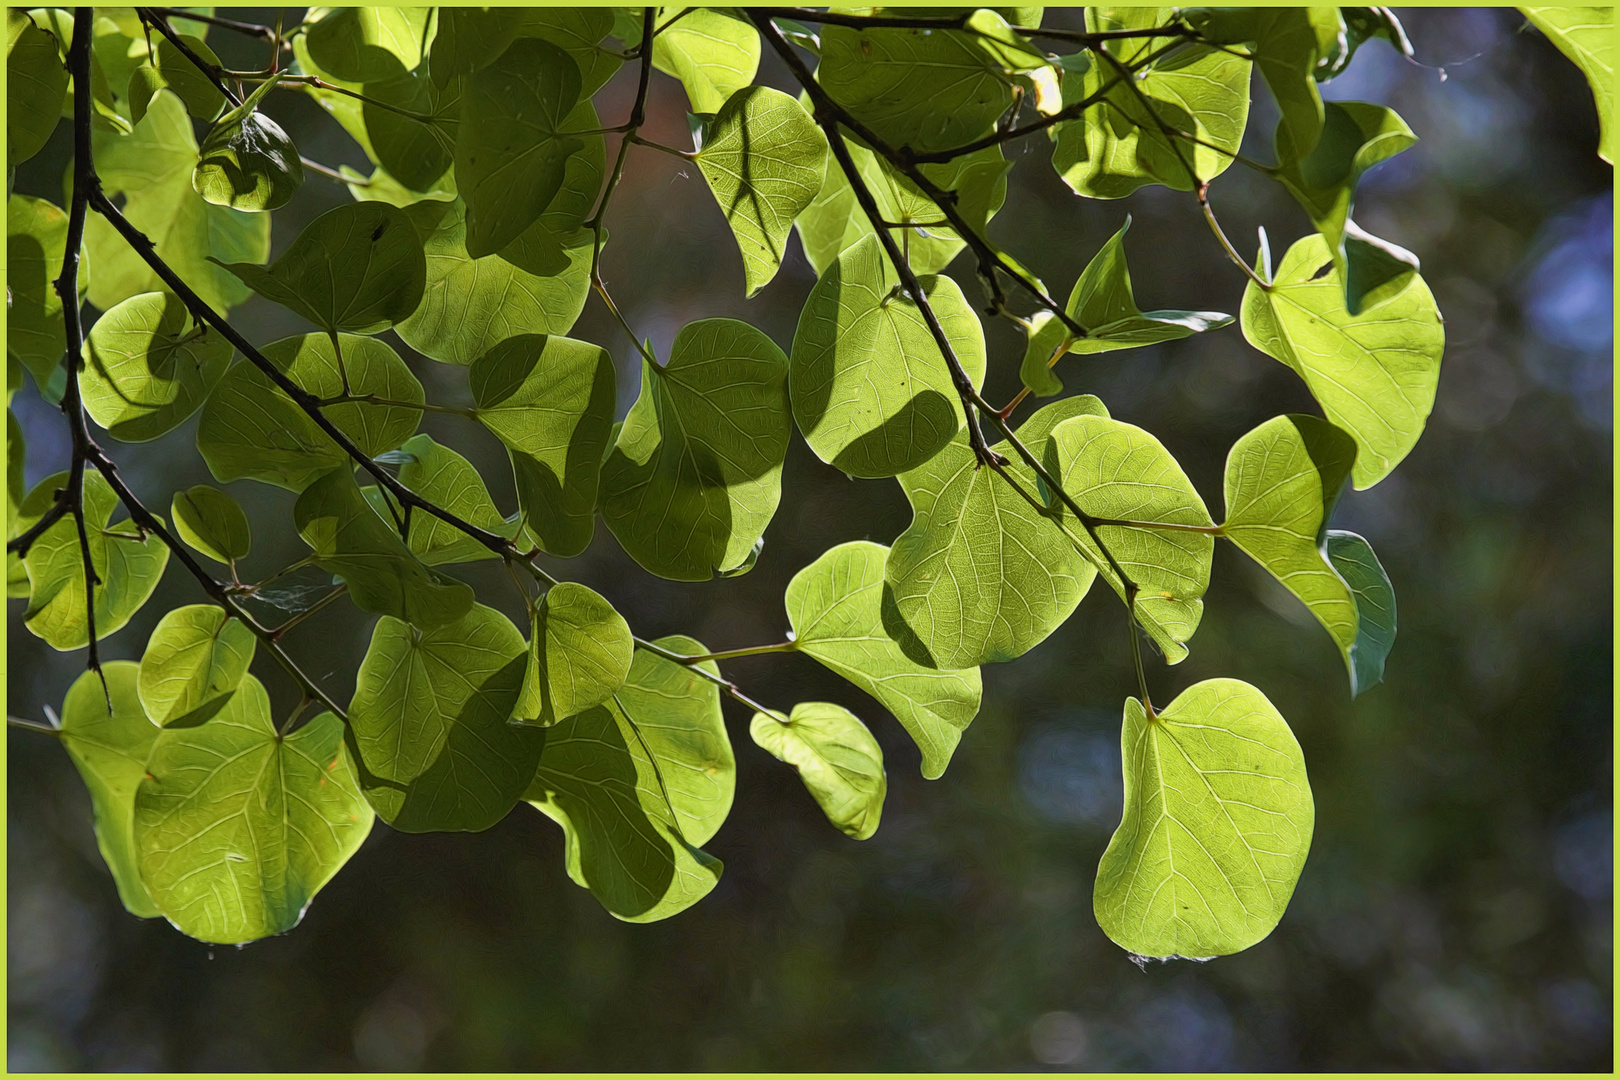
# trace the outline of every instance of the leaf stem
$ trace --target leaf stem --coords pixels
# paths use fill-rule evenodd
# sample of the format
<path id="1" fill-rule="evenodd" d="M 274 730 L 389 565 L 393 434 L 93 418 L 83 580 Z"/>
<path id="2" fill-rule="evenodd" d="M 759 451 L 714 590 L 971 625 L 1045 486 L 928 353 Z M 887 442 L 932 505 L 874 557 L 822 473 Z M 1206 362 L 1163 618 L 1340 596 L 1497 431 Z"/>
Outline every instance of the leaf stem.
<path id="1" fill-rule="evenodd" d="M 8 714 L 6 720 L 9 727 L 36 732 L 54 737 L 60 737 L 61 733 L 59 729 L 42 723 L 14 716 Z"/>
<path id="2" fill-rule="evenodd" d="M 755 655 L 790 652 L 796 651 L 799 647 L 797 641 L 785 641 L 779 643 L 721 651 L 701 655 L 681 657 L 679 662 L 688 665 L 709 661 L 720 661 Z"/>
<path id="3" fill-rule="evenodd" d="M 1229 258 L 1237 266 L 1257 285 L 1263 290 L 1270 291 L 1271 285 L 1260 276 L 1240 255 L 1225 234 L 1214 213 L 1208 198 L 1209 182 L 1203 182 L 1197 189 L 1197 196 L 1204 218 Z"/>

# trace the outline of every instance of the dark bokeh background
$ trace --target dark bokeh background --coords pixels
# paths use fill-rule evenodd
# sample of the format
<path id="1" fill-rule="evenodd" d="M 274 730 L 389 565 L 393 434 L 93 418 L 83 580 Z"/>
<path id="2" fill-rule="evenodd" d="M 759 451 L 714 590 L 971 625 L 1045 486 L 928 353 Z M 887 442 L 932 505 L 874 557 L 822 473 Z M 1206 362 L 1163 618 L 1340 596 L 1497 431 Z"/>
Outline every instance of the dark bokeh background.
<path id="1" fill-rule="evenodd" d="M 1345 496 L 1334 523 L 1371 539 L 1399 593 L 1400 633 L 1384 684 L 1352 704 L 1334 647 L 1301 606 L 1231 548 L 1219 548 L 1204 623 L 1183 666 L 1149 670 L 1156 697 L 1217 674 L 1252 680 L 1289 717 L 1308 759 L 1319 814 L 1312 852 L 1289 913 L 1267 941 L 1232 959 L 1137 968 L 1097 930 L 1089 902 L 1094 868 L 1119 814 L 1119 708 L 1133 685 L 1118 605 L 1100 590 L 1051 639 L 1014 664 L 985 669 L 985 705 L 941 781 L 921 781 L 916 750 L 876 706 L 806 659 L 762 657 L 735 663 L 734 675 L 765 701 L 841 700 L 868 717 L 887 753 L 891 790 L 878 836 L 858 844 L 831 830 L 790 772 L 750 744 L 743 711 L 726 706 L 739 761 L 737 808 L 710 847 L 727 869 L 710 898 L 655 927 L 617 923 L 563 873 L 561 832 L 526 806 L 484 835 L 404 836 L 381 825 L 293 933 L 244 948 L 211 948 L 123 912 L 93 844 L 88 798 L 59 746 L 23 731 L 9 733 L 9 1063 L 12 1069 L 1605 1069 L 1612 1067 L 1611 170 L 1595 157 L 1596 113 L 1580 74 L 1509 8 L 1404 13 L 1422 67 L 1373 42 L 1327 94 L 1395 105 L 1424 141 L 1363 180 L 1356 218 L 1418 253 L 1445 315 L 1449 339 L 1434 416 L 1414 454 L 1377 489 Z M 555 568 L 606 592 L 644 636 L 689 631 L 716 649 L 780 640 L 786 580 L 831 544 L 861 537 L 892 541 L 909 517 L 895 482 L 850 482 L 796 441 L 784 472 L 784 500 L 752 575 L 705 585 L 664 583 L 637 570 L 604 530 L 586 556 Z M 745 303 L 736 249 L 696 169 L 651 151 L 636 151 L 611 215 L 605 274 L 632 324 L 662 347 L 686 320 L 726 314 L 754 321 L 786 348 L 813 275 L 797 250 L 762 297 Z M 1151 188 L 1120 204 L 1081 200 L 1060 185 L 1035 139 L 994 235 L 1061 292 L 1128 211 L 1136 291 L 1144 307 L 1238 309 L 1244 278 L 1224 260 L 1189 195 Z M 1069 387 L 1101 394 L 1115 415 L 1159 433 L 1216 509 L 1225 451 L 1237 436 L 1278 411 L 1314 408 L 1296 376 L 1248 347 L 1236 326 L 1186 342 L 1064 363 Z M 1214 187 L 1215 206 L 1243 251 L 1264 223 L 1278 256 L 1309 224 L 1280 188 L 1237 167 Z M 10 603 L 9 712 L 39 719 L 79 672 L 83 656 L 53 654 L 22 628 Z M 195 422 L 155 444 L 115 448 L 140 493 L 165 508 L 174 488 L 211 480 L 191 444 Z M 369 629 L 353 610 L 332 609 L 293 645 L 343 698 Z M 285 491 L 237 483 L 258 530 L 248 572 L 264 574 L 300 555 Z M 305 98 L 278 93 L 266 105 L 312 159 L 363 166 L 359 150 Z M 29 389 L 18 395 L 33 481 L 67 460 L 59 421 Z M 135 659 L 160 612 L 201 594 L 173 567 L 157 597 L 105 650 Z M 492 437 L 429 417 L 424 427 L 470 453 L 510 509 L 511 481 Z M 313 215 L 349 197 L 314 175 L 273 225 L 277 253 Z M 633 351 L 593 300 L 573 334 L 609 345 L 621 360 L 621 412 L 635 388 Z M 654 76 L 649 136 L 684 144 L 684 97 L 673 79 Z M 18 190 L 55 195 L 69 151 L 66 129 L 18 175 Z M 287 313 L 256 300 L 239 308 L 240 327 L 262 342 L 302 329 Z M 990 326 L 992 400 L 1014 390 L 1020 342 Z M 465 401 L 463 372 L 412 356 L 431 398 Z M 1259 87 L 1247 151 L 1265 159 L 1276 113 Z M 210 40 L 230 64 L 262 64 L 262 46 L 215 30 Z M 634 90 L 627 70 L 599 98 L 605 123 L 618 123 Z M 506 599 L 487 565 L 470 574 L 499 603 Z M 257 668 L 282 703 L 290 692 L 264 658 Z M 962 259 L 952 268 L 971 296 L 977 289 Z"/>

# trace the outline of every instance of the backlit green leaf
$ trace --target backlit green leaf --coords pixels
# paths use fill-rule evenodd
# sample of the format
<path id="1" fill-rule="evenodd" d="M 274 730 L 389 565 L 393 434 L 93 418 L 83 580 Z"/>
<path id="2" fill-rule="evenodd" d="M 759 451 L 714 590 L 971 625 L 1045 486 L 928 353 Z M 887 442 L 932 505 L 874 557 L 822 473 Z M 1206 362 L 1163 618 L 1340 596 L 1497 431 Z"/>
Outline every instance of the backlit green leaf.
<path id="1" fill-rule="evenodd" d="M 396 617 L 424 630 L 439 627 L 464 617 L 474 599 L 469 586 L 424 566 L 364 497 L 355 482 L 351 467 L 345 463 L 311 483 L 296 501 L 292 517 L 299 534 L 312 549 L 315 564 L 347 583 L 351 599 L 360 610 Z"/>
<path id="2" fill-rule="evenodd" d="M 1080 415 L 1054 427 L 1043 463 L 1083 512 L 1095 520 L 1164 523 L 1183 529 L 1157 529 L 1121 524 L 1097 525 L 1094 537 L 1054 495 L 1048 498 L 1060 523 L 1123 600 L 1127 592 L 1107 554 L 1139 589 L 1135 607 L 1139 620 L 1173 665 L 1186 656 L 1185 642 L 1191 638 L 1201 618 L 1213 552 L 1213 524 L 1203 502 L 1182 469 L 1157 439 L 1141 428 L 1102 416 Z"/>
<path id="3" fill-rule="evenodd" d="M 685 325 L 675 338 L 667 365 L 643 364 L 641 390 L 601 471 L 601 509 L 605 522 L 628 553 L 648 571 L 669 579 L 700 581 L 738 567 L 750 558 L 780 499 L 780 474 L 792 428 L 787 389 L 788 359 L 771 339 L 750 325 L 729 319 L 705 319 Z"/>
<path id="4" fill-rule="evenodd" d="M 791 393 L 795 420 L 817 456 L 852 476 L 889 477 L 920 466 L 947 445 L 964 423 L 961 401 L 943 357 L 916 303 L 900 293 L 899 279 L 874 234 L 847 249 L 817 282 L 802 312 L 793 345 Z M 976 383 L 982 380 L 986 364 L 983 333 L 975 313 L 952 278 L 937 275 L 919 280 L 963 368 Z"/>
<path id="5" fill-rule="evenodd" d="M 749 731 L 756 744 L 793 767 L 831 824 L 858 841 L 872 837 L 878 827 L 887 786 L 880 746 L 859 719 L 841 706 L 813 701 L 795 706 L 789 719 L 755 712 Z"/>
<path id="6" fill-rule="evenodd" d="M 1356 444 L 1347 434 L 1325 421 L 1306 415 L 1292 414 L 1271 419 L 1236 441 L 1227 458 L 1225 485 L 1227 516 L 1221 533 L 1253 558 L 1303 602 L 1330 633 L 1349 667 L 1353 688 L 1356 676 L 1350 654 L 1358 635 L 1357 606 L 1349 588 L 1326 554 L 1326 526 L 1356 458 Z"/>
<path id="7" fill-rule="evenodd" d="M 963 429 L 945 449 L 921 467 L 899 477 L 913 511 L 913 520 L 891 548 L 885 573 L 884 626 L 910 658 L 925 666 L 956 669 L 1013 659 L 1041 642 L 1069 617 L 1090 585 L 1096 571 L 1074 548 L 1053 519 L 1038 511 L 995 469 L 981 468 Z M 1036 413 L 1018 430 L 1020 440 L 1039 456 L 1047 432 L 1041 414 L 1048 410 L 1086 408 L 1103 411 L 1096 398 L 1084 397 L 1057 402 Z M 1012 460 L 1005 470 L 1023 490 L 1038 500 L 1035 474 L 1004 445 L 999 451 Z"/>
<path id="8" fill-rule="evenodd" d="M 805 653 L 875 698 L 898 719 L 922 752 L 921 772 L 929 780 L 942 775 L 964 730 L 978 712 L 982 690 L 979 669 L 939 670 L 914 662 L 886 630 L 883 622 L 884 570 L 889 549 L 871 542 L 857 541 L 835 546 L 793 577 L 784 597 L 797 651 Z"/>
<path id="9" fill-rule="evenodd" d="M 1066 305 L 1067 313 L 1090 332 L 1086 336 L 1070 342 L 1069 353 L 1091 354 L 1162 343 L 1231 324 L 1233 317 L 1216 311 L 1157 310 L 1143 313 L 1136 305 L 1122 240 L 1132 221 L 1128 215 L 1124 223 L 1096 254 L 1079 277 Z"/>
<path id="10" fill-rule="evenodd" d="M 166 38 L 154 35 L 152 62 L 161 83 L 179 97 L 193 117 L 206 122 L 215 120 L 226 103 L 225 97 L 215 84 L 174 44 Z M 180 33 L 181 40 L 204 62 L 219 66 L 219 58 L 201 37 Z M 132 113 L 138 105 L 133 96 L 130 103 Z M 138 103 L 142 109 L 150 100 Z M 131 116 L 137 122 L 141 116 Z"/>
<path id="11" fill-rule="evenodd" d="M 148 757 L 159 733 L 141 707 L 137 689 L 139 665 L 129 661 L 110 661 L 103 665 L 106 690 L 94 672 L 86 671 L 74 681 L 62 705 L 60 738 L 91 797 L 97 845 L 117 887 L 121 902 L 130 913 L 145 919 L 160 915 L 139 875 L 133 836 L 136 789 L 146 771 Z"/>
<path id="12" fill-rule="evenodd" d="M 634 647 L 630 627 L 610 603 L 588 587 L 564 581 L 550 589 L 532 608 L 529 654 L 522 691 L 513 712 L 514 721 L 545 727 L 606 702 L 625 682 L 632 665 Z"/>
<path id="13" fill-rule="evenodd" d="M 49 33 L 36 26 L 23 11 L 14 8 L 7 11 L 7 167 L 13 168 L 35 155 L 42 149 L 57 125 L 69 85 L 69 75 L 61 59 L 57 40 Z"/>
<path id="14" fill-rule="evenodd" d="M 289 202 L 303 181 L 303 166 L 297 149 L 280 125 L 257 111 L 257 106 L 278 82 L 275 77 L 261 85 L 239 106 L 219 118 L 204 139 L 192 177 L 193 188 L 209 203 L 249 212 L 261 212 L 277 209 Z"/>
<path id="15" fill-rule="evenodd" d="M 1052 370 L 1059 359 L 1068 352 L 1068 346 L 1074 342 L 1065 324 L 1050 311 L 1037 311 L 1025 327 L 1027 335 L 1026 349 L 1020 368 L 1020 381 L 1035 395 L 1045 397 L 1060 393 L 1064 385 Z"/>
<path id="16" fill-rule="evenodd" d="M 321 68 L 342 79 L 354 82 L 382 81 L 412 71 L 421 60 L 431 9 L 395 7 L 315 8 L 307 17 L 320 19 L 308 27 L 304 35 L 310 55 Z"/>
<path id="17" fill-rule="evenodd" d="M 379 164 L 408 188 L 428 192 L 452 165 L 461 113 L 464 79 L 432 80 L 418 73 L 363 85 L 366 99 L 360 113 L 373 151 Z M 395 110 L 402 110 L 416 115 L 406 116 Z"/>
<path id="18" fill-rule="evenodd" d="M 1366 540 L 1352 532 L 1329 530 L 1326 535 L 1326 552 L 1335 569 L 1347 584 L 1354 598 L 1358 616 L 1358 631 L 1348 657 L 1353 696 L 1358 695 L 1382 681 L 1385 661 L 1393 645 L 1396 633 L 1396 608 L 1394 592 L 1388 577 Z"/>
<path id="19" fill-rule="evenodd" d="M 1053 167 L 1076 193 L 1097 198 L 1122 198 L 1145 184 L 1157 183 L 1185 191 L 1224 172 L 1239 149 L 1247 121 L 1251 62 L 1238 52 L 1148 37 L 1116 39 L 1084 70 L 1064 73 L 1061 100 L 1066 107 L 1102 94 L 1102 103 L 1054 127 Z M 1087 8 L 1087 23 L 1093 31 L 1152 29 L 1172 24 L 1176 8 Z M 1138 73 L 1123 83 L 1117 64 Z"/>
<path id="20" fill-rule="evenodd" d="M 476 259 L 505 247 L 538 219 L 562 186 L 568 157 L 583 148 L 584 139 L 567 133 L 567 122 L 580 94 L 580 73 L 576 62 L 557 46 L 531 38 L 514 42 L 497 60 L 469 78 L 454 158 L 458 185 L 467 206 L 467 251 Z"/>
<path id="21" fill-rule="evenodd" d="M 1614 13 L 1611 7 L 1520 7 L 1529 21 L 1544 33 L 1562 53 L 1576 63 L 1586 77 L 1593 91 L 1600 123 L 1599 157 L 1612 164 L 1615 157 L 1613 110 L 1614 80 L 1613 67 Z"/>
<path id="22" fill-rule="evenodd" d="M 84 347 L 85 364 L 79 375 L 82 398 L 88 415 L 116 438 L 129 442 L 148 441 L 176 428 L 198 408 L 226 372 L 234 347 L 217 332 L 193 323 L 184 304 L 170 293 L 145 293 L 121 302 L 95 322 Z"/>
<path id="23" fill-rule="evenodd" d="M 466 458 L 423 433 L 414 436 L 402 445 L 401 452 L 410 458 L 399 468 L 398 479 L 414 493 L 468 523 L 507 538 L 518 535 L 519 521 L 502 519 L 481 476 Z M 412 514 L 409 530 L 409 548 L 425 566 L 433 566 L 495 558 L 494 552 L 453 525 L 419 509 Z M 388 516 L 387 497 L 376 487 L 366 487 L 365 495 L 382 517 Z"/>
<path id="24" fill-rule="evenodd" d="M 827 143 L 820 129 L 798 102 L 781 92 L 761 85 L 741 88 L 722 107 L 696 160 L 733 232 L 743 259 L 747 296 L 751 296 L 773 279 L 780 267 L 793 222 L 818 194 L 828 162 Z"/>
<path id="25" fill-rule="evenodd" d="M 1304 380 L 1331 422 L 1354 437 L 1359 447 L 1352 476 L 1356 489 L 1368 488 L 1388 474 L 1416 444 L 1433 404 L 1444 345 L 1444 327 L 1434 297 L 1416 272 L 1383 292 L 1356 317 L 1346 311 L 1342 284 L 1325 240 L 1315 233 L 1296 242 L 1285 255 L 1269 290 L 1251 282 L 1245 293 L 1242 317 L 1244 335 L 1253 346 L 1293 368 Z"/>
<path id="26" fill-rule="evenodd" d="M 263 296 L 290 309 L 329 332 L 340 331 L 368 334 L 381 331 L 409 317 L 421 301 L 427 275 L 422 244 L 403 210 L 377 200 L 340 206 L 317 217 L 269 268 L 237 263 L 226 268 Z"/>
<path id="27" fill-rule="evenodd" d="M 614 365 L 610 355 L 598 346 L 557 336 L 523 335 L 501 342 L 473 364 L 468 373 L 477 416 L 510 450 L 519 498 L 529 528 L 545 551 L 569 557 L 583 551 L 592 537 L 603 456 L 609 446 L 615 401 Z"/>
<path id="28" fill-rule="evenodd" d="M 476 604 L 461 619 L 422 633 L 389 616 L 379 620 L 357 675 L 355 695 L 350 708 L 351 741 L 367 797 L 384 821 L 401 831 L 480 831 L 497 823 L 515 804 L 533 776 L 545 739 L 545 732 L 508 725 L 522 680 L 525 656 L 524 638 L 502 613 Z"/>
<path id="29" fill-rule="evenodd" d="M 144 117 L 127 137 L 95 127 L 92 141 L 96 167 L 107 196 L 125 195 L 123 213 L 130 222 L 155 243 L 155 253 L 206 302 L 217 309 L 229 308 L 247 298 L 252 291 L 224 268 L 213 263 L 262 263 L 270 253 L 270 218 L 208 203 L 192 188 L 192 175 L 199 154 L 185 106 L 169 90 L 155 94 Z M 90 214 L 86 224 L 86 243 L 94 270 L 89 285 L 90 302 L 105 311 L 131 295 L 164 290 L 163 283 L 140 256 L 100 215 Z"/>
<path id="30" fill-rule="evenodd" d="M 582 72 L 581 98 L 593 95 L 622 64 L 621 57 L 597 44 L 611 31 L 614 22 L 611 8 L 439 8 L 438 26 L 431 48 L 431 73 L 436 82 L 479 71 L 500 56 L 512 40 L 522 37 L 535 37 L 551 42 L 570 54 Z"/>
<path id="31" fill-rule="evenodd" d="M 201 726 L 169 728 L 157 737 L 135 798 L 134 834 L 141 877 L 160 912 L 184 934 L 217 944 L 240 943 L 288 931 L 299 922 L 314 896 L 358 849 L 371 829 L 372 813 L 358 790 L 354 770 L 343 747 L 343 723 L 324 712 L 286 737 L 279 736 L 271 720 L 269 700 L 260 683 L 250 675 L 220 713 Z"/>
<path id="32" fill-rule="evenodd" d="M 198 448 L 216 479 L 222 482 L 248 477 L 297 491 L 348 459 L 342 449 L 254 365 L 243 360 L 226 373 L 202 410 L 197 436 Z M 393 403 L 343 402 L 323 407 L 324 415 L 371 457 L 397 448 L 417 430 L 424 390 L 401 358 L 382 341 L 342 333 L 338 337 L 351 394 Z M 331 339 L 320 333 L 279 340 L 263 347 L 261 353 L 304 390 L 324 400 L 343 397 L 345 386 Z"/>
<path id="33" fill-rule="evenodd" d="M 756 29 L 737 12 L 725 9 L 669 7 L 659 8 L 655 26 L 661 28 L 653 42 L 653 66 L 681 81 L 694 114 L 716 113 L 733 93 L 755 81 L 762 46 Z M 640 44 L 638 35 L 629 45 Z"/>
<path id="34" fill-rule="evenodd" d="M 221 563 L 230 563 L 247 555 L 251 549 L 251 533 L 248 520 L 239 503 L 229 494 L 207 485 L 197 485 L 174 495 L 171 508 L 175 530 L 181 540 L 198 552 Z"/>
<path id="35" fill-rule="evenodd" d="M 94 589 L 96 633 L 102 640 L 121 629 L 154 592 L 168 560 L 169 551 L 156 534 L 141 538 L 127 518 L 108 524 L 118 505 L 118 497 L 98 471 L 86 470 L 83 482 L 87 538 L 98 583 Z M 88 641 L 84 566 L 74 515 L 68 513 L 33 543 L 24 561 L 30 585 L 29 604 L 23 617 L 25 627 L 56 649 L 65 651 L 84 647 Z M 66 472 L 44 478 L 36 488 L 49 501 L 49 493 L 68 484 Z M 32 492 L 24 512 L 43 513 L 50 502 L 38 506 Z"/>
<path id="36" fill-rule="evenodd" d="M 223 707 L 245 677 L 256 649 L 256 639 L 246 625 L 231 616 L 216 604 L 182 606 L 166 613 L 153 630 L 142 659 L 138 684 L 141 702 L 148 719 L 161 728 L 186 720 L 191 725 L 205 721 Z"/>
<path id="37" fill-rule="evenodd" d="M 1266 938 L 1282 917 L 1303 867 L 1314 825 L 1314 807 L 1300 748 L 1284 718 L 1258 689 L 1234 679 L 1212 679 L 1189 688 L 1154 717 L 1135 698 L 1127 699 L 1122 740 L 1125 794 L 1123 819 L 1100 862 L 1094 897 L 1095 916 L 1110 939 L 1134 955 L 1156 958 L 1207 958 L 1241 951 Z"/>
<path id="38" fill-rule="evenodd" d="M 61 303 L 51 283 L 60 275 L 67 236 L 67 214 L 46 200 L 12 194 L 7 203 L 7 280 L 10 295 L 6 313 L 7 355 L 25 366 L 48 402 L 60 401 L 67 374 L 62 363 L 65 338 Z"/>

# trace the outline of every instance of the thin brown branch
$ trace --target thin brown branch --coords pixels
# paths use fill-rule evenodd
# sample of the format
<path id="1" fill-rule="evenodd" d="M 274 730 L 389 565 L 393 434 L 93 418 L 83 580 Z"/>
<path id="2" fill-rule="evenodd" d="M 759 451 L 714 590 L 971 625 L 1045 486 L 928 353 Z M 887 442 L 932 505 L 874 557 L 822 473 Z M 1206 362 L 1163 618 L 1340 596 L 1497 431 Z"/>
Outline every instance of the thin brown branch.
<path id="1" fill-rule="evenodd" d="M 135 8 L 136 12 L 143 23 L 156 29 L 200 72 L 206 76 L 225 97 L 232 107 L 241 106 L 242 100 L 224 80 L 218 67 L 203 60 L 170 25 L 166 17 L 151 8 Z"/>
<path id="2" fill-rule="evenodd" d="M 165 7 L 155 7 L 146 9 L 158 17 L 184 19 L 222 28 L 241 34 L 270 42 L 277 41 L 277 36 L 274 30 L 267 26 L 239 21 L 212 15 L 205 15 L 182 9 Z"/>

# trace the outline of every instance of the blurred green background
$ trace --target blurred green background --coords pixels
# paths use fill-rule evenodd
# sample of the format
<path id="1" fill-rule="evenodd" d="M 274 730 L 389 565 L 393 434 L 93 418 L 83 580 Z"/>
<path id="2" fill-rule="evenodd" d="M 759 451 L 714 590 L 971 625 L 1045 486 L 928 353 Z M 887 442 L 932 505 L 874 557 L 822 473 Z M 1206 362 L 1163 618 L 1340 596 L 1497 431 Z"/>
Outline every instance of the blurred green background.
<path id="1" fill-rule="evenodd" d="M 1303 743 L 1318 808 L 1314 846 L 1291 908 L 1271 938 L 1239 957 L 1137 968 L 1094 924 L 1092 873 L 1120 811 L 1118 732 L 1122 700 L 1134 685 L 1118 604 L 1100 588 L 1060 631 L 1017 663 L 985 669 L 985 703 L 944 778 L 925 783 L 905 733 L 866 698 L 802 657 L 735 661 L 733 676 L 770 704 L 838 700 L 864 715 L 884 746 L 891 785 L 880 832 L 861 844 L 832 831 L 790 771 L 750 744 L 742 710 L 726 705 L 738 759 L 737 807 L 709 848 L 727 867 L 709 899 L 654 927 L 617 923 L 563 873 L 561 831 L 525 805 L 484 835 L 406 836 L 381 825 L 292 933 L 243 948 L 211 948 L 123 912 L 93 843 L 89 799 L 61 748 L 30 732 L 8 732 L 8 1062 L 11 1070 L 1604 1069 L 1612 1068 L 1612 170 L 1596 158 L 1596 113 L 1581 75 L 1511 8 L 1402 10 L 1421 65 L 1372 42 L 1324 95 L 1392 104 L 1423 141 L 1362 181 L 1356 219 L 1417 253 L 1447 320 L 1447 347 L 1434 417 L 1413 455 L 1376 489 L 1345 496 L 1333 524 L 1368 536 L 1397 587 L 1401 629 L 1384 684 L 1352 704 L 1334 647 L 1299 604 L 1232 548 L 1219 547 L 1204 621 L 1184 665 L 1149 667 L 1156 698 L 1213 675 L 1249 679 L 1276 702 Z M 603 528 L 587 555 L 552 568 L 603 591 L 646 637 L 685 631 L 720 649 L 780 640 L 787 579 L 832 544 L 863 537 L 889 543 L 909 519 L 896 482 L 848 480 L 795 441 L 784 474 L 784 499 L 751 575 L 702 585 L 661 582 L 635 568 Z M 662 349 L 687 320 L 722 314 L 750 320 L 787 347 L 813 275 L 796 246 L 775 284 L 745 303 L 738 253 L 695 167 L 638 149 L 611 211 L 604 274 L 631 323 Z M 994 236 L 1061 292 L 1129 212 L 1129 251 L 1141 306 L 1238 310 L 1244 281 L 1205 229 L 1192 196 L 1152 187 L 1119 204 L 1078 199 L 1062 186 L 1040 138 L 1023 146 Z M 1067 383 L 1162 437 L 1214 508 L 1227 447 L 1260 420 L 1314 405 L 1293 373 L 1248 347 L 1236 326 L 1191 341 L 1063 363 Z M 1224 226 L 1246 254 L 1263 223 L 1278 255 L 1310 225 L 1280 187 L 1236 167 L 1212 189 Z M 25 630 L 11 602 L 8 711 L 39 720 L 82 670 L 82 654 L 56 655 Z M 193 448 L 194 421 L 157 443 L 112 448 L 139 492 L 160 508 L 177 488 L 211 480 Z M 291 648 L 343 700 L 370 623 L 340 604 L 299 632 Z M 286 491 L 238 482 L 257 529 L 248 573 L 265 574 L 301 555 Z M 312 160 L 364 166 L 360 150 L 304 97 L 276 93 L 265 106 Z M 61 420 L 28 388 L 18 395 L 31 483 L 67 462 Z M 427 417 L 424 428 L 472 456 L 504 508 L 516 505 L 499 445 L 451 417 Z M 159 613 L 202 596 L 175 566 L 152 603 L 104 646 L 106 657 L 136 659 Z M 272 228 L 278 254 L 311 218 L 349 195 L 313 174 Z M 634 351 L 593 299 L 573 335 L 609 345 L 620 361 L 621 416 L 636 388 Z M 71 141 L 65 124 L 45 151 L 18 171 L 17 190 L 59 198 Z M 686 145 L 685 97 L 673 79 L 654 75 L 648 137 Z M 307 328 L 257 298 L 238 309 L 238 326 L 261 343 Z M 992 401 L 1015 390 L 1021 342 L 990 325 Z M 415 356 L 390 334 L 437 401 L 466 401 L 463 372 Z M 1259 83 L 1246 152 L 1266 160 L 1276 112 Z M 209 40 L 230 66 L 263 66 L 263 45 L 216 30 Z M 628 68 L 597 99 L 606 124 L 619 123 L 635 91 Z M 468 575 L 499 604 L 510 594 L 484 563 Z M 284 707 L 291 689 L 264 657 L 256 668 Z M 1079 11 L 1048 9 L 1048 24 L 1079 26 Z M 979 290 L 961 258 L 951 269 L 971 297 Z M 761 78 L 786 89 L 787 73 L 768 59 Z"/>

